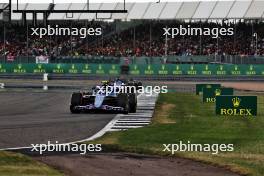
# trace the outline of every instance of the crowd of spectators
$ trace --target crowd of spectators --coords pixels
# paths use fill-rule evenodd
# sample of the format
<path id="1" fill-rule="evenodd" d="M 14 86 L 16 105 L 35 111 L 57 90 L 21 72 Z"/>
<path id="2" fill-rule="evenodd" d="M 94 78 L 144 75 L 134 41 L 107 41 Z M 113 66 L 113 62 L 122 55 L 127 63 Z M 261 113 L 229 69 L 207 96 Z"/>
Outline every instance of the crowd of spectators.
<path id="1" fill-rule="evenodd" d="M 89 47 L 88 53 L 99 55 L 131 56 L 164 56 L 164 54 L 181 56 L 196 55 L 238 55 L 242 56 L 257 55 L 264 55 L 264 23 L 258 24 L 244 23 L 220 25 L 213 23 L 193 23 L 189 25 L 192 27 L 210 28 L 221 27 L 234 27 L 234 35 L 230 36 L 221 36 L 217 38 L 212 38 L 212 36 L 177 36 L 173 38 L 168 37 L 166 44 L 166 38 L 163 34 L 164 32 L 163 28 L 168 27 L 177 27 L 179 24 L 162 22 L 154 22 L 150 23 L 144 23 L 134 28 L 123 31 L 115 34 L 109 38 L 105 39 L 100 47 L 96 46 Z M 257 32 L 257 37 L 252 36 Z"/>
<path id="2" fill-rule="evenodd" d="M 154 56 L 175 55 L 179 56 L 200 55 L 238 55 L 242 56 L 259 55 L 264 55 L 264 23 L 244 23 L 229 24 L 205 23 L 200 22 L 192 23 L 181 23 L 177 21 L 143 21 L 137 25 L 132 25 L 127 29 L 118 29 L 114 23 L 99 22 L 95 24 L 88 24 L 90 25 L 102 27 L 103 36 L 89 36 L 83 39 L 77 36 L 48 36 L 41 38 L 37 36 L 31 36 L 27 29 L 30 29 L 17 24 L 7 26 L 5 30 L 0 29 L 0 56 L 37 56 L 43 55 L 52 57 L 63 56 L 119 56 Z M 230 36 L 221 36 L 217 38 L 213 38 L 210 36 L 177 36 L 174 38 L 168 37 L 167 40 L 163 34 L 164 32 L 163 27 L 176 27 L 180 24 L 185 25 L 191 25 L 191 27 L 206 27 L 210 28 L 217 27 L 234 27 L 234 35 Z M 257 32 L 257 37 L 252 35 Z M 4 28 L 1 23 L 0 28 Z M 85 24 L 79 24 L 79 27 Z"/>

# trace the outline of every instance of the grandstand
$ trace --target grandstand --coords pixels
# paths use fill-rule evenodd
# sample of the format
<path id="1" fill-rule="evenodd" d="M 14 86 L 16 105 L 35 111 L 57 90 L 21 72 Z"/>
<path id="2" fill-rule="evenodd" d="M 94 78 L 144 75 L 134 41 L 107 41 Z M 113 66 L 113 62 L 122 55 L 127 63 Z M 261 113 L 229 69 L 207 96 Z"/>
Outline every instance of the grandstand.
<path id="1" fill-rule="evenodd" d="M 21 3 L 12 5 L 12 20 L 22 20 L 22 12 L 33 13 L 34 11 L 37 13 L 42 13 L 46 11 L 50 12 L 48 19 L 51 20 L 65 20 L 67 17 L 66 13 L 76 13 L 69 19 L 74 20 L 89 20 L 96 19 L 96 15 L 90 13 L 98 13 L 97 19 L 103 18 L 107 18 L 125 20 L 145 19 L 158 20 L 170 20 L 181 19 L 196 20 L 235 19 L 261 19 L 264 15 L 264 1 L 242 0 L 244 1 L 197 1 L 165 2 L 157 3 L 153 2 L 145 3 L 126 3 L 124 0 L 124 3 L 92 3 L 88 5 L 85 3 L 52 4 L 25 4 Z M 9 4 L 0 4 L 0 8 L 2 9 Z M 32 19 L 31 14 L 26 19 Z M 89 6 L 89 11 L 86 12 L 87 6 Z M 16 13 L 20 13 L 20 15 L 15 15 Z M 63 12 L 67 10 L 64 14 Z"/>

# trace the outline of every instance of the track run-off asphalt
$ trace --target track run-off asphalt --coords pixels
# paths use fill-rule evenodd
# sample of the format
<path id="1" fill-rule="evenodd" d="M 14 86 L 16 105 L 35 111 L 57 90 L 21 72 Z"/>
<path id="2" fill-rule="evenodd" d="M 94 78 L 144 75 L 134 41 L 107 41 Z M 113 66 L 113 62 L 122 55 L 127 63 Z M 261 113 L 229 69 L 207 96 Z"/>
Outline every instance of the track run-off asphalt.
<path id="1" fill-rule="evenodd" d="M 93 135 L 99 131 L 117 115 L 115 114 L 71 114 L 69 108 L 70 92 L 56 91 L 41 91 L 22 90 L 18 91 L 0 91 L 0 149 L 7 148 L 28 147 L 32 144 L 47 144 L 47 141 L 65 143 L 86 139 Z"/>

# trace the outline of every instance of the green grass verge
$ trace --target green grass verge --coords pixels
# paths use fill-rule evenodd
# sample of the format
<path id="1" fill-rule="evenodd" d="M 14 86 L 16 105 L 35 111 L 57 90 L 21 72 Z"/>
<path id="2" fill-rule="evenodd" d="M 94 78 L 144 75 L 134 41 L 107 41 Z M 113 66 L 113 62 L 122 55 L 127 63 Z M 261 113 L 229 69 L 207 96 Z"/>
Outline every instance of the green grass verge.
<path id="1" fill-rule="evenodd" d="M 0 175 L 7 176 L 62 176 L 63 174 L 56 170 L 47 166 L 47 165 L 41 163 L 34 160 L 27 156 L 20 154 L 8 152 L 0 152 Z"/>
<path id="2" fill-rule="evenodd" d="M 104 144 L 104 149 L 113 149 L 123 151 L 152 154 L 169 155 L 169 153 L 162 152 L 163 148 L 163 144 L 178 144 L 180 140 L 184 142 L 191 141 L 191 143 L 204 144 L 234 144 L 235 152 L 227 152 L 216 155 L 204 152 L 179 152 L 174 155 L 182 157 L 188 158 L 222 166 L 242 174 L 258 176 L 264 176 L 264 95 L 258 95 L 258 116 L 249 118 L 232 116 L 226 117 L 215 116 L 215 112 L 214 105 L 202 103 L 201 97 L 188 93 L 168 93 L 159 96 L 155 113 L 153 123 L 147 127 L 143 128 L 129 130 L 124 132 L 116 132 L 107 134 L 94 142 Z M 170 108 L 166 108 L 168 104 Z"/>

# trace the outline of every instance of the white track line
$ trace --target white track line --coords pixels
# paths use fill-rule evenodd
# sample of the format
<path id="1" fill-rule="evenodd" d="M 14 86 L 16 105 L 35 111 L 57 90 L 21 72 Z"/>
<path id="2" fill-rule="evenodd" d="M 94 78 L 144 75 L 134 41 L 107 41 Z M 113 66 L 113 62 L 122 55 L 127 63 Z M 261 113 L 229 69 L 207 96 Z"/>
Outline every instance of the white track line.
<path id="1" fill-rule="evenodd" d="M 157 97 L 155 94 L 155 96 L 151 96 L 141 95 L 142 96 L 138 98 L 138 104 L 137 111 L 139 111 L 138 113 L 126 115 L 121 115 L 119 120 L 117 120 L 109 131 L 115 131 L 126 130 L 134 128 L 138 128 L 146 126 L 151 123 L 151 119 L 153 115 L 154 110 Z"/>

